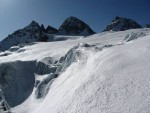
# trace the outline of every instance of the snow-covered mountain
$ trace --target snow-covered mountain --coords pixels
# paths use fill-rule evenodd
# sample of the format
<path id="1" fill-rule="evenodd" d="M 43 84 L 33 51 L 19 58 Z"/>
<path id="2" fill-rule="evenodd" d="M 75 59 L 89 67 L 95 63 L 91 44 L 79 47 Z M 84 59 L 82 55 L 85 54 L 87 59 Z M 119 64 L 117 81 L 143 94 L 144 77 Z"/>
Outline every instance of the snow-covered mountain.
<path id="1" fill-rule="evenodd" d="M 59 30 L 59 34 L 64 35 L 71 35 L 86 36 L 91 35 L 95 33 L 88 25 L 79 19 L 75 17 L 71 16 L 72 17 L 67 18 L 64 22 L 60 27 Z"/>
<path id="2" fill-rule="evenodd" d="M 150 51 L 150 31 L 149 27 L 144 29 L 138 29 L 116 32 L 105 32 L 82 38 L 71 40 L 52 42 L 38 42 L 27 45 L 20 45 L 12 47 L 8 50 L 0 53 L 0 87 L 3 93 L 3 96 L 8 104 L 11 108 L 10 111 L 17 113 L 88 113 L 148 113 L 150 110 L 149 106 L 150 104 L 150 82 L 150 71 L 149 69 L 150 65 L 149 61 Z"/>
<path id="3" fill-rule="evenodd" d="M 8 49 L 13 46 L 17 46 L 19 44 L 28 43 L 37 42 L 58 41 L 69 39 L 71 38 L 72 39 L 80 38 L 80 36 L 82 37 L 94 34 L 94 31 L 86 24 L 82 21 L 74 17 L 70 17 L 65 20 L 65 21 L 58 30 L 50 26 L 49 25 L 46 29 L 43 25 L 40 26 L 37 22 L 33 21 L 27 26 L 25 28 L 21 29 L 18 30 L 13 33 L 4 39 L 0 42 L 0 51 L 4 51 Z"/>
<path id="4" fill-rule="evenodd" d="M 40 26 L 37 22 L 33 21 L 29 24 L 29 25 L 22 29 L 20 29 L 16 31 L 10 35 L 0 42 L 0 51 L 3 51 L 8 49 L 13 46 L 24 43 L 28 43 L 42 41 L 47 41 L 48 39 L 47 35 L 44 34 L 47 33 L 52 33 L 50 34 L 56 33 L 57 30 L 54 28 L 49 26 L 45 29 L 43 25 Z"/>
<path id="5" fill-rule="evenodd" d="M 105 31 L 122 31 L 126 30 L 133 29 L 141 28 L 141 25 L 140 25 L 135 21 L 134 20 L 121 17 L 117 17 L 119 16 L 115 17 L 112 21 L 104 30 Z"/>

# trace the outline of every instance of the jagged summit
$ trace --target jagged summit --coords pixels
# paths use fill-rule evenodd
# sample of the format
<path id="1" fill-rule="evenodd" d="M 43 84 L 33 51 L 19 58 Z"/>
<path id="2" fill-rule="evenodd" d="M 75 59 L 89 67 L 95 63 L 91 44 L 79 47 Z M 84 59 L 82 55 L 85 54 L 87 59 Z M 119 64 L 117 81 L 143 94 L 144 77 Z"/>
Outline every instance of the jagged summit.
<path id="1" fill-rule="evenodd" d="M 141 28 L 141 25 L 140 25 L 135 21 L 131 19 L 124 18 L 122 17 L 116 16 L 112 21 L 104 30 L 105 31 L 122 31 L 132 29 Z"/>
<path id="2" fill-rule="evenodd" d="M 32 21 L 30 24 L 31 25 L 39 25 L 38 22 L 37 22 L 33 20 Z"/>
<path id="3" fill-rule="evenodd" d="M 39 23 L 33 20 L 29 25 L 24 28 L 25 29 L 39 29 L 40 27 L 40 25 L 38 24 Z"/>
<path id="4" fill-rule="evenodd" d="M 84 36 L 90 35 L 95 33 L 88 25 L 81 20 L 75 17 L 71 16 L 67 18 L 60 27 L 59 30 L 59 34 L 70 35 L 86 35 Z"/>
<path id="5" fill-rule="evenodd" d="M 31 24 L 37 24 L 39 23 L 34 20 L 32 20 Z"/>
<path id="6" fill-rule="evenodd" d="M 0 51 L 3 51 L 9 49 L 10 47 L 18 45 L 18 44 L 27 43 L 35 42 L 40 41 L 45 41 L 47 38 L 44 33 L 45 29 L 43 25 L 40 26 L 37 22 L 33 21 L 31 23 L 22 29 L 20 29 L 11 34 L 3 40 L 0 43 Z"/>

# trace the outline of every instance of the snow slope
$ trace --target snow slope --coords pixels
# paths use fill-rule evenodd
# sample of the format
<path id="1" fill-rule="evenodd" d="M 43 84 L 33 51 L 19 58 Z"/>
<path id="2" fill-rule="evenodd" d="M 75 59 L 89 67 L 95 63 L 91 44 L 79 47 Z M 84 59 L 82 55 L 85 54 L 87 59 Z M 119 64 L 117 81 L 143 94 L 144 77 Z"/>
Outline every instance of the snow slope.
<path id="1" fill-rule="evenodd" d="M 150 111 L 149 107 L 150 103 L 150 90 L 149 92 L 150 84 L 150 71 L 149 69 L 150 65 L 149 60 L 150 62 L 150 43 L 149 45 L 150 37 L 150 29 L 138 29 L 134 30 L 131 30 L 119 32 L 105 32 L 93 35 L 86 38 L 79 38 L 75 40 L 71 40 L 54 42 L 49 42 L 35 43 L 31 45 L 27 45 L 13 51 L 6 51 L 1 53 L 0 62 L 4 64 L 11 62 L 15 62 L 19 60 L 23 62 L 32 61 L 38 62 L 42 62 L 50 66 L 54 66 L 58 69 L 52 74 L 58 74 L 58 76 L 54 76 L 45 72 L 42 76 L 36 75 L 35 80 L 40 83 L 33 87 L 32 94 L 21 104 L 13 108 L 12 107 L 12 111 L 18 113 L 86 113 L 147 113 Z M 39 99 L 36 97 L 37 91 L 43 93 L 43 97 Z M 43 58 L 47 58 L 50 57 L 50 60 Z M 18 52 L 21 48 L 22 52 Z M 39 69 L 45 69 L 44 67 Z M 37 87 L 40 87 L 39 91 Z M 43 88 L 44 90 L 40 89 Z"/>

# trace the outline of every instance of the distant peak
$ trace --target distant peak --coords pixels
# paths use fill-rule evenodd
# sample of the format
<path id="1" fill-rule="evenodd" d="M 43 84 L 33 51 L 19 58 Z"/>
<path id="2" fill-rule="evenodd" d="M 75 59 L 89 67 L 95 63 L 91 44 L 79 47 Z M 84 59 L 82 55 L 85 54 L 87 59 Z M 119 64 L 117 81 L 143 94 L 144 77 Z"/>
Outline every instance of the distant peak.
<path id="1" fill-rule="evenodd" d="M 33 20 L 28 26 L 33 27 L 37 27 L 35 26 L 40 27 L 40 25 L 38 24 L 39 23 Z"/>
<path id="2" fill-rule="evenodd" d="M 24 28 L 27 29 L 39 29 L 40 27 L 40 26 L 37 22 L 33 20 L 29 25 Z"/>
<path id="3" fill-rule="evenodd" d="M 124 17 L 122 17 L 116 16 L 115 19 L 120 19 Z"/>
<path id="4" fill-rule="evenodd" d="M 135 20 L 123 17 L 117 16 L 111 21 L 113 22 L 117 20 L 122 21 L 126 21 L 135 22 Z"/>
<path id="5" fill-rule="evenodd" d="M 33 20 L 29 25 L 38 25 L 39 26 L 38 22 L 37 22 Z"/>
<path id="6" fill-rule="evenodd" d="M 141 25 L 140 25 L 134 20 L 127 18 L 116 16 L 111 22 L 104 30 L 105 31 L 122 31 L 132 29 L 141 28 Z"/>
<path id="7" fill-rule="evenodd" d="M 76 17 L 72 16 L 69 17 L 65 20 L 77 20 L 82 21 Z"/>
<path id="8" fill-rule="evenodd" d="M 126 20 L 128 19 L 123 17 L 117 16 L 112 20 L 112 22 L 117 20 L 121 21 L 122 20 Z"/>
<path id="9" fill-rule="evenodd" d="M 150 28 L 150 24 L 146 24 L 145 26 L 144 24 L 144 28 Z"/>
<path id="10" fill-rule="evenodd" d="M 71 16 L 67 18 L 71 19 L 79 19 L 77 17 Z"/>
<path id="11" fill-rule="evenodd" d="M 71 35 L 82 35 L 87 36 L 95 33 L 86 23 L 79 19 L 73 16 L 71 16 L 66 19 L 65 20 L 61 26 L 59 28 L 59 34 L 61 34 L 66 35 L 64 34 Z"/>

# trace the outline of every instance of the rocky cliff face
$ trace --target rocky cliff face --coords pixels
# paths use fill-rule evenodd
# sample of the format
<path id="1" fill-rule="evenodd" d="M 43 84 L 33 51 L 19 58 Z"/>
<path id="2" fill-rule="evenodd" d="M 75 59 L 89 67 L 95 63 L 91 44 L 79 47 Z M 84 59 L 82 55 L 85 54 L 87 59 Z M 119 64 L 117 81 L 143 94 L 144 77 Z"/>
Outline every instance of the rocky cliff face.
<path id="1" fill-rule="evenodd" d="M 131 19 L 124 18 L 120 17 L 116 16 L 118 17 L 115 17 L 112 21 L 104 30 L 105 31 L 122 31 L 132 29 L 141 28 L 141 25 L 140 25 L 135 21 Z"/>
<path id="2" fill-rule="evenodd" d="M 64 22 L 60 27 L 59 30 L 59 34 L 68 35 L 81 35 L 82 37 L 82 35 L 86 36 L 91 35 L 95 33 L 88 25 L 79 19 L 75 17 L 70 16 L 72 17 L 67 18 Z"/>

